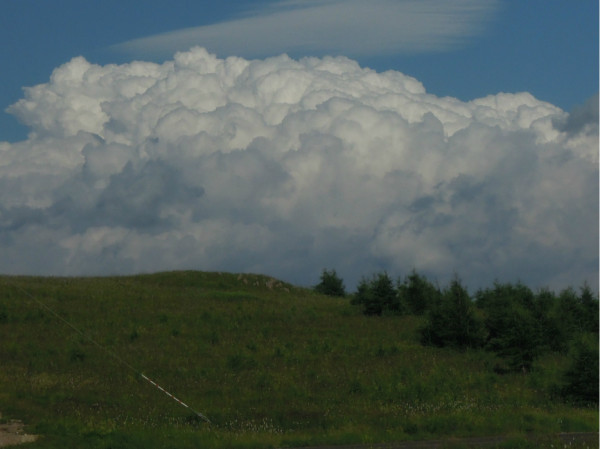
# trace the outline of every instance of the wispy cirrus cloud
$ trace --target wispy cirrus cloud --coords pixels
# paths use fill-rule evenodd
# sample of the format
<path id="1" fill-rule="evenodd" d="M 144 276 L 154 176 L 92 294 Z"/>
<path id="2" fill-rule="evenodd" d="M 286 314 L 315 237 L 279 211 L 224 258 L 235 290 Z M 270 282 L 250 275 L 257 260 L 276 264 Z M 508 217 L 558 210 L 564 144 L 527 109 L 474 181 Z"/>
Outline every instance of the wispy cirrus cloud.
<path id="1" fill-rule="evenodd" d="M 113 50 L 142 57 L 165 57 L 197 45 L 223 56 L 236 55 L 247 57 L 262 57 L 283 53 L 297 56 L 334 54 L 355 57 L 450 50 L 461 46 L 470 38 L 482 32 L 499 8 L 499 0 L 285 0 L 251 10 L 241 17 L 228 21 L 210 25 L 188 28 L 132 40 L 112 46 Z"/>

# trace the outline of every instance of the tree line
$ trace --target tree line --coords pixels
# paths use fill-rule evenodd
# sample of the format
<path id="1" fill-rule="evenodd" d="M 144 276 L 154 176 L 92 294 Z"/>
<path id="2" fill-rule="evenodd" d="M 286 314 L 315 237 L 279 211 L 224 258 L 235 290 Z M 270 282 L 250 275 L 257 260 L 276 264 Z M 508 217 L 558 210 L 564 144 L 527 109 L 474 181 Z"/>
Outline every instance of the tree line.
<path id="1" fill-rule="evenodd" d="M 557 294 L 547 289 L 535 292 L 522 283 L 496 283 L 491 287 L 479 289 L 471 296 L 457 275 L 446 287 L 441 288 L 414 270 L 405 278 L 394 281 L 385 271 L 361 280 L 353 294 L 347 295 L 343 281 L 334 270 L 324 269 L 315 290 L 325 295 L 349 297 L 351 303 L 361 308 L 363 314 L 373 316 L 421 315 L 425 319 L 418 335 L 422 344 L 440 347 L 449 347 L 461 350 L 481 348 L 498 354 L 500 362 L 493 369 L 498 373 L 529 372 L 535 359 L 546 353 L 555 352 L 570 354 L 571 365 L 564 377 L 564 383 L 555 391 L 565 399 L 576 402 L 598 403 L 598 298 L 586 283 L 577 291 L 570 286 Z"/>

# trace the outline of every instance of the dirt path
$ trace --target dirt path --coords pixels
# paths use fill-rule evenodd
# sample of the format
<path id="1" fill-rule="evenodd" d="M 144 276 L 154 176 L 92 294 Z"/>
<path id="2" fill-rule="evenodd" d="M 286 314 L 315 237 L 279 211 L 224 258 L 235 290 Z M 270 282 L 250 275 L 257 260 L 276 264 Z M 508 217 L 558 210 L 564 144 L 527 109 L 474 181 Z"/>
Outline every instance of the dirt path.
<path id="1" fill-rule="evenodd" d="M 360 444 L 336 446 L 326 446 L 299 448 L 297 449 L 438 449 L 454 444 L 459 444 L 465 447 L 479 448 L 492 447 L 496 446 L 508 440 L 508 437 L 498 436 L 493 437 L 459 438 L 441 440 L 411 441 L 394 443 L 372 444 Z M 39 436 L 24 433 L 24 424 L 18 420 L 10 420 L 8 423 L 0 424 L 0 447 L 7 447 L 36 441 Z M 580 444 L 585 443 L 589 444 L 590 449 L 598 447 L 599 437 L 599 433 L 562 433 L 557 435 L 537 436 L 530 436 L 529 440 L 542 442 L 559 439 L 566 446 L 570 446 L 574 443 Z"/>
<path id="2" fill-rule="evenodd" d="M 437 449 L 445 447 L 449 447 L 454 444 L 464 447 L 479 448 L 494 447 L 508 440 L 508 437 L 498 436 L 491 437 L 463 438 L 456 438 L 441 440 L 413 441 L 409 441 L 394 443 L 372 444 L 361 444 L 337 446 L 326 446 L 298 448 L 296 449 Z M 527 438 L 530 440 L 535 441 L 540 443 L 560 440 L 566 447 L 570 447 L 573 443 L 582 444 L 589 444 L 585 447 L 594 448 L 598 447 L 599 437 L 599 433 L 562 433 L 555 435 L 534 435 Z"/>
<path id="3" fill-rule="evenodd" d="M 39 437 L 36 435 L 32 435 L 24 433 L 24 424 L 18 420 L 11 420 L 8 422 L 0 425 L 0 447 L 11 446 L 35 441 Z M 2 416 L 0 413 L 0 420 Z"/>

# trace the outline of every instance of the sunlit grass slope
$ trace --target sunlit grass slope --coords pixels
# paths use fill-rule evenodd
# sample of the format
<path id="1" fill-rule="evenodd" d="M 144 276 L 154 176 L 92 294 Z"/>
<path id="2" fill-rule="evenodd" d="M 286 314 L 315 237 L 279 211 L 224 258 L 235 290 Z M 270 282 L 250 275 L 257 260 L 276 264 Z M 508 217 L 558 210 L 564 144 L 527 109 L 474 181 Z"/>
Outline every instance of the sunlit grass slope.
<path id="1" fill-rule="evenodd" d="M 331 298 L 263 276 L 246 274 L 176 272 L 127 277 L 83 278 L 0 277 L 0 409 L 5 419 L 20 418 L 30 425 L 27 431 L 43 435 L 32 447 L 149 447 L 274 447 L 329 443 L 376 442 L 477 435 L 522 435 L 529 432 L 598 431 L 598 411 L 594 408 L 573 408 L 553 399 L 551 391 L 566 365 L 563 356 L 552 355 L 537 361 L 530 374 L 495 374 L 495 356 L 483 351 L 464 352 L 420 346 L 417 333 L 421 317 L 366 317 L 346 299 Z M 140 371 L 211 420 L 211 426 L 141 378 Z M 69 323 L 58 319 L 45 305 Z"/>

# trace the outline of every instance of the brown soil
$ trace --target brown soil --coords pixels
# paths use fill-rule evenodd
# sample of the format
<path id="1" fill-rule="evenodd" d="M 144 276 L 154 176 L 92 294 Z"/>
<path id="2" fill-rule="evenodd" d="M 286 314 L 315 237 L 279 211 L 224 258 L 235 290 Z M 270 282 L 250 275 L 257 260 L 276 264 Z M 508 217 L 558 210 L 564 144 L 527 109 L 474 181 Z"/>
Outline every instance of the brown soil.
<path id="1" fill-rule="evenodd" d="M 35 441 L 39 436 L 24 433 L 24 424 L 19 420 L 11 420 L 6 423 L 0 425 L 0 447 L 12 446 Z"/>

